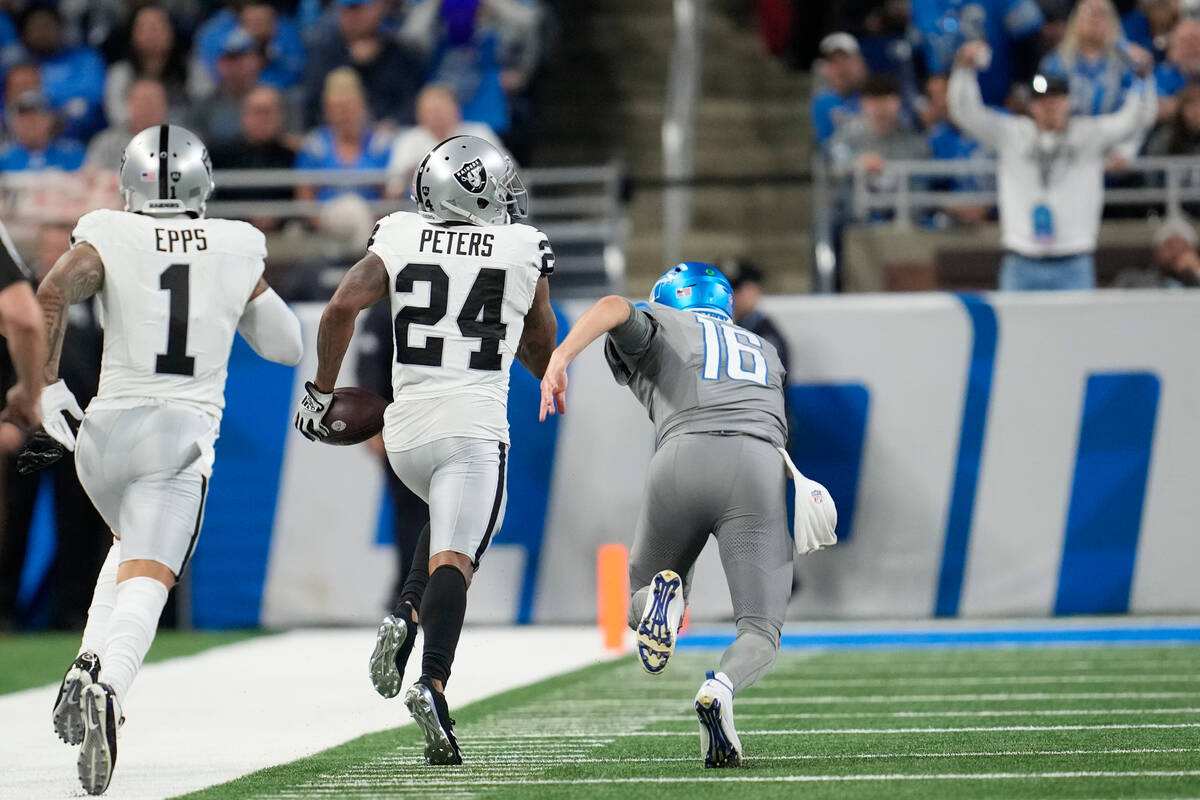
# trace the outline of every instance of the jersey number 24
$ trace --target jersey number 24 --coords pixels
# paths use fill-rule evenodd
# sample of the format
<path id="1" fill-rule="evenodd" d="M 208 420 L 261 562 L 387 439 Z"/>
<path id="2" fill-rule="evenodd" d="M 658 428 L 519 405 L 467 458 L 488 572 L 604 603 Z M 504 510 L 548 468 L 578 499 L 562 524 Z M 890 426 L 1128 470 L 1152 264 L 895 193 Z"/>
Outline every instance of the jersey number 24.
<path id="1" fill-rule="evenodd" d="M 397 273 L 394 289 L 399 294 L 411 293 L 416 282 L 426 282 L 430 287 L 429 306 L 403 306 L 396 315 L 394 321 L 396 359 L 398 363 L 423 366 L 442 366 L 444 342 L 442 337 L 428 335 L 422 347 L 409 344 L 409 325 L 437 326 L 448 312 L 449 276 L 439 264 L 409 263 Z M 502 368 L 502 359 L 499 348 L 500 342 L 507 334 L 507 325 L 501 321 L 507 272 L 503 269 L 481 268 L 457 316 L 457 326 L 463 337 L 480 339 L 480 348 L 469 356 L 469 369 L 495 372 Z"/>
<path id="2" fill-rule="evenodd" d="M 704 380 L 719 380 L 722 370 L 729 379 L 750 382 L 766 386 L 768 379 L 767 359 L 762 352 L 762 343 L 758 336 L 743 329 L 720 322 L 708 316 L 697 314 L 696 319 L 701 323 L 704 333 L 705 354 L 703 376 Z"/>

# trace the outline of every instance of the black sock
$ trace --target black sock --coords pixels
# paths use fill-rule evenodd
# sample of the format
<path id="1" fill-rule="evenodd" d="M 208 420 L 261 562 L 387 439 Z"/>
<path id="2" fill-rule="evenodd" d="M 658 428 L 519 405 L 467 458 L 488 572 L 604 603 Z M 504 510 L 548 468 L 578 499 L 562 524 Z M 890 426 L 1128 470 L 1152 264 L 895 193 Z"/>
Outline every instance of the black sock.
<path id="1" fill-rule="evenodd" d="M 424 593 L 429 580 L 428 570 L 430 525 L 426 523 L 420 534 L 415 548 L 411 565 L 406 579 L 393 614 L 399 618 L 402 614 L 404 602 L 408 602 L 413 609 L 420 609 Z M 411 621 L 406 615 L 403 619 L 407 622 Z"/>
<path id="2" fill-rule="evenodd" d="M 444 684 L 448 680 L 465 615 L 467 589 L 466 576 L 456 567 L 444 563 L 430 576 L 427 589 L 419 612 L 421 625 L 425 638 L 422 664 L 423 676 L 440 681 Z"/>

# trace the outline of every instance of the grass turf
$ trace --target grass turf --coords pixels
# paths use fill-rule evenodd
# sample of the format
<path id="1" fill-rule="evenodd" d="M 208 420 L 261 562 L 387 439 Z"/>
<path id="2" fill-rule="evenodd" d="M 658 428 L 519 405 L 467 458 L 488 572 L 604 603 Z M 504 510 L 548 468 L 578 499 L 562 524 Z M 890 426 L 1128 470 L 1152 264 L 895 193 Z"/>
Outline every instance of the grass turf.
<path id="1" fill-rule="evenodd" d="M 41 686 L 59 681 L 79 648 L 80 635 L 76 633 L 38 633 L 34 634 L 0 634 L 0 694 Z M 159 632 L 146 659 L 147 663 L 193 654 L 212 648 L 241 641 L 260 634 L 254 631 L 188 632 L 167 630 Z"/>
<path id="2" fill-rule="evenodd" d="M 191 800 L 281 797 L 346 797 L 623 798 L 667 786 L 695 800 L 730 796 L 832 798 L 1027 798 L 1147 798 L 1200 796 L 1200 647 L 958 650 L 785 652 L 768 678 L 737 696 L 737 723 L 747 755 L 742 770 L 704 770 L 690 701 L 715 653 L 679 652 L 665 676 L 649 678 L 629 659 L 594 666 L 453 711 L 466 762 L 462 767 L 428 767 L 422 763 L 422 740 L 413 726 L 368 735 L 327 751 L 187 796 Z"/>

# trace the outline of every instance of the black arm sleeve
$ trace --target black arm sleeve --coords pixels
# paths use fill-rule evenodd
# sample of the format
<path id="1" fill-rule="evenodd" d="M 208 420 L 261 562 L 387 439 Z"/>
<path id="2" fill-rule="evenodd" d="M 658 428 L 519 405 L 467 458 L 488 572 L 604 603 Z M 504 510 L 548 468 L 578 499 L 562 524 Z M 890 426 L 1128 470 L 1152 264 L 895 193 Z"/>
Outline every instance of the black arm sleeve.
<path id="1" fill-rule="evenodd" d="M 17 282 L 30 279 L 6 229 L 0 223 L 0 292 Z"/>

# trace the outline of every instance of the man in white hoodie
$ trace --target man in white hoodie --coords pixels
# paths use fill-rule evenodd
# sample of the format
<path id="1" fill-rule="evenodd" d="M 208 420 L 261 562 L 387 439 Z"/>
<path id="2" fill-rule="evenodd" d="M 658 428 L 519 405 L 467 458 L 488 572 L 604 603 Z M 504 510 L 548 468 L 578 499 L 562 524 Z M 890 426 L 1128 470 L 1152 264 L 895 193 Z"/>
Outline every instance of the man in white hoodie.
<path id="1" fill-rule="evenodd" d="M 1151 64 L 1137 64 L 1139 77 L 1118 112 L 1098 116 L 1070 118 L 1068 88 L 1064 80 L 1037 74 L 1031 82 L 1030 116 L 1015 116 L 984 106 L 975 71 L 988 60 L 987 44 L 973 41 L 960 47 L 949 84 L 949 115 L 957 126 L 997 152 L 998 207 L 1005 252 L 999 282 L 1002 290 L 1090 289 L 1095 287 L 1094 253 L 1103 205 L 1105 156 L 1112 147 L 1153 125 L 1156 111 L 1156 94 L 1153 81 L 1146 80 Z"/>

